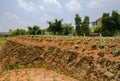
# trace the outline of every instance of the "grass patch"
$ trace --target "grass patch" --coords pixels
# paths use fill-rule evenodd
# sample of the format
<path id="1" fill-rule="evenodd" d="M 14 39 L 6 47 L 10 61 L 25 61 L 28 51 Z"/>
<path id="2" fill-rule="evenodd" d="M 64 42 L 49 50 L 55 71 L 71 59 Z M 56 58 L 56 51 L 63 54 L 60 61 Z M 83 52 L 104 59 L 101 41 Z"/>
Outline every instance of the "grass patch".
<path id="1" fill-rule="evenodd" d="M 2 37 L 0 37 L 0 46 L 2 46 L 6 41 L 6 39 Z"/>

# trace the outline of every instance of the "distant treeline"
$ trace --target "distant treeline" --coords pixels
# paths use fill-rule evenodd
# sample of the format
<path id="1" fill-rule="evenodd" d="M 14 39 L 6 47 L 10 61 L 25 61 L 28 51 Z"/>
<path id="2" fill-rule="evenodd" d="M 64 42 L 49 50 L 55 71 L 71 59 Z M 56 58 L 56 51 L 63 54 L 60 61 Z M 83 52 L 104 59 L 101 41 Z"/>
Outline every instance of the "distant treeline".
<path id="1" fill-rule="evenodd" d="M 58 19 L 53 20 L 55 21 L 49 21 L 47 22 L 49 26 L 45 29 L 40 29 L 40 26 L 35 25 L 33 26 L 29 26 L 28 25 L 27 30 L 22 29 L 18 29 L 14 30 L 11 34 L 11 36 L 26 35 L 49 35 L 47 34 L 54 35 L 74 35 L 81 36 L 85 35 L 88 36 L 93 33 L 100 33 L 104 36 L 112 36 L 119 35 L 120 33 L 120 14 L 117 12 L 119 11 L 113 10 L 111 14 L 109 13 L 103 13 L 102 17 L 99 19 L 101 20 L 99 25 L 98 25 L 94 27 L 90 27 L 90 23 L 89 16 L 85 16 L 84 19 L 81 19 L 80 15 L 78 14 L 76 14 L 74 18 L 75 24 L 75 28 L 71 25 L 73 24 L 63 24 L 63 19 L 58 20 Z"/>

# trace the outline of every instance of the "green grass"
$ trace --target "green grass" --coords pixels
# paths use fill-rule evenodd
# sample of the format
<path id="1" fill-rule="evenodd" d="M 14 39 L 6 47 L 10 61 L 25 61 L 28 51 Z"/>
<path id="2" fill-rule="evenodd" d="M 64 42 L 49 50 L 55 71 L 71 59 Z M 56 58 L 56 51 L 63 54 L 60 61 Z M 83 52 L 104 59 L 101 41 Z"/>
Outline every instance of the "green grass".
<path id="1" fill-rule="evenodd" d="M 0 37 L 0 46 L 2 46 L 6 41 L 6 39 L 2 37 Z"/>

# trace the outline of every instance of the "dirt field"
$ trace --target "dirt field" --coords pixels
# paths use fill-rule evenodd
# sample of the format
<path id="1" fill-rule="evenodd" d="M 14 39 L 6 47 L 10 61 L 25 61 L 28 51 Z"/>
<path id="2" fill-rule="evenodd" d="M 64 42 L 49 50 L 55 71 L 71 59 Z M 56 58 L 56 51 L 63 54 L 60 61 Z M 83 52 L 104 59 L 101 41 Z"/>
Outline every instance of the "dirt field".
<path id="1" fill-rule="evenodd" d="M 44 65 L 47 65 L 47 69 L 55 71 L 56 70 L 60 71 L 60 74 L 68 76 L 76 79 L 80 81 L 120 81 L 120 38 L 100 38 L 94 37 L 96 38 L 90 37 L 84 37 L 86 38 L 80 37 L 67 37 L 61 36 L 63 37 L 57 36 L 18 36 L 20 37 L 16 37 L 8 39 L 7 43 L 4 45 L 0 53 L 0 60 L 1 68 L 5 68 L 7 69 L 9 65 L 10 70 L 11 69 L 15 69 L 13 68 L 19 65 L 24 65 L 27 69 L 29 64 L 29 63 L 34 67 L 39 65 L 40 68 L 44 68 Z M 64 80 L 67 81 L 77 81 L 75 80 Z M 32 80 L 35 81 L 37 80 Z"/>
<path id="2" fill-rule="evenodd" d="M 15 70 L 8 71 L 8 70 L 4 72 L 0 75 L 0 81 L 78 81 L 70 77 L 64 75 L 58 74 L 58 73 L 54 71 L 48 70 L 41 68 L 32 68 L 30 69 L 18 69 L 18 72 Z"/>

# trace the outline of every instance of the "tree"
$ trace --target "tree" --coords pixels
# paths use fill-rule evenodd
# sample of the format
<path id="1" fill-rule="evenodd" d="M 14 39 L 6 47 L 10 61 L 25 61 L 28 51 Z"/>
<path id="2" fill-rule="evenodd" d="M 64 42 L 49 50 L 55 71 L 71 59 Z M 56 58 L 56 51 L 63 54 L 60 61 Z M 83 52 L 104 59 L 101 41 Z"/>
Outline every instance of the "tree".
<path id="1" fill-rule="evenodd" d="M 110 17 L 109 13 L 103 13 L 102 20 L 102 22 L 101 31 L 104 36 L 113 36 L 120 32 L 120 15 L 117 11 L 113 10 L 111 15 Z"/>
<path id="2" fill-rule="evenodd" d="M 93 27 L 94 33 L 101 33 L 101 26 L 98 25 L 98 26 Z"/>
<path id="3" fill-rule="evenodd" d="M 15 36 L 22 35 L 27 35 L 27 31 L 23 29 L 17 29 L 13 31 L 12 30 L 11 36 Z"/>
<path id="4" fill-rule="evenodd" d="M 63 35 L 68 35 L 73 33 L 73 26 L 70 24 L 63 24 L 62 26 L 63 30 L 63 32 L 62 30 Z"/>
<path id="5" fill-rule="evenodd" d="M 62 23 L 63 19 L 59 20 L 57 19 L 56 18 L 54 22 L 50 21 L 48 22 L 49 26 L 48 28 L 49 32 L 52 32 L 55 36 L 57 33 L 60 34 L 62 33 Z"/>
<path id="6" fill-rule="evenodd" d="M 119 15 L 118 11 L 114 10 L 112 12 L 111 19 L 111 23 L 113 27 L 116 27 L 114 28 L 120 30 L 120 13 Z"/>
<path id="7" fill-rule="evenodd" d="M 41 34 L 41 31 L 39 26 L 35 25 L 33 26 L 28 26 L 28 31 L 29 35 L 37 35 Z"/>
<path id="8" fill-rule="evenodd" d="M 83 35 L 86 34 L 84 35 L 89 35 L 90 32 L 89 27 L 90 21 L 89 20 L 89 16 L 85 16 L 83 22 L 82 21 L 81 31 L 82 29 L 81 34 Z"/>
<path id="9" fill-rule="evenodd" d="M 74 19 L 75 21 L 76 31 L 77 35 L 79 35 L 80 36 L 82 31 L 81 30 L 81 16 L 80 18 L 79 14 L 76 14 Z"/>

